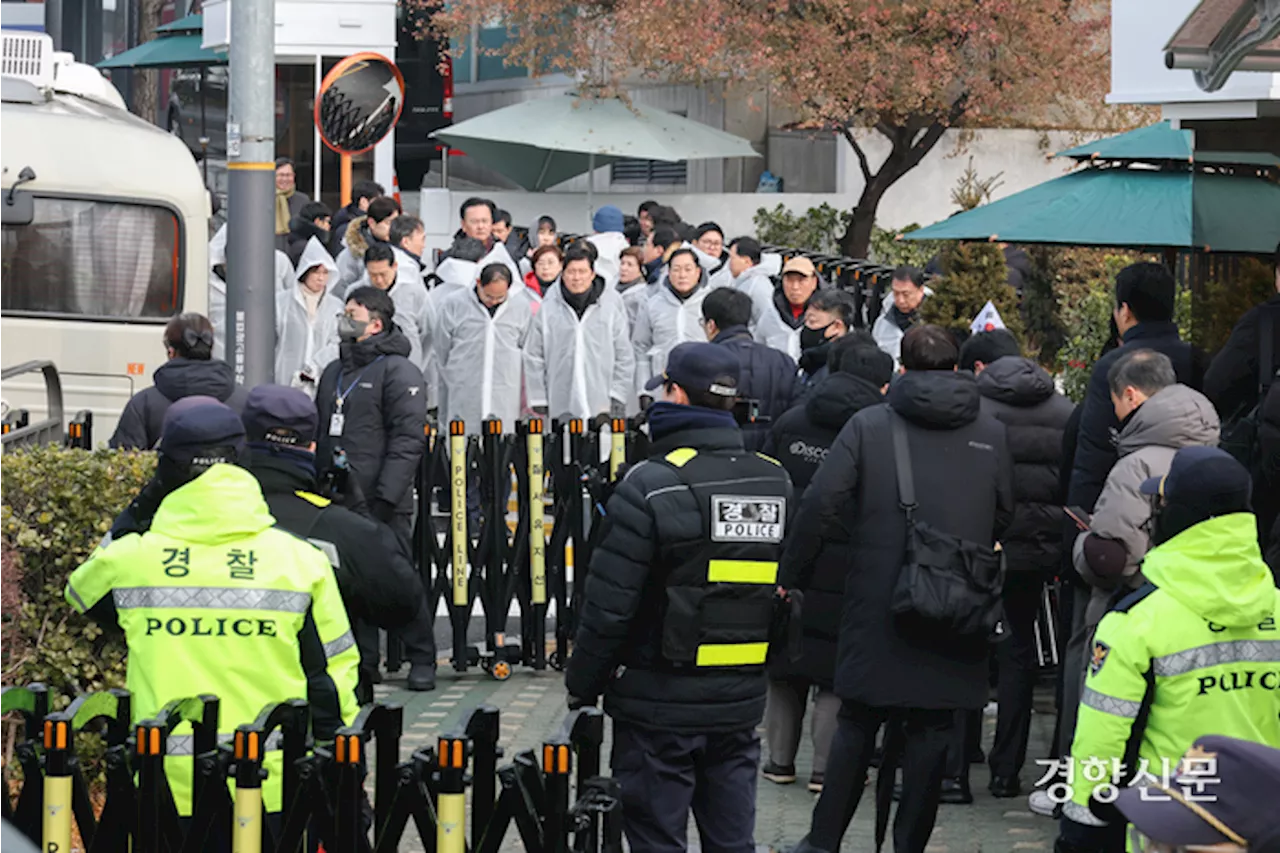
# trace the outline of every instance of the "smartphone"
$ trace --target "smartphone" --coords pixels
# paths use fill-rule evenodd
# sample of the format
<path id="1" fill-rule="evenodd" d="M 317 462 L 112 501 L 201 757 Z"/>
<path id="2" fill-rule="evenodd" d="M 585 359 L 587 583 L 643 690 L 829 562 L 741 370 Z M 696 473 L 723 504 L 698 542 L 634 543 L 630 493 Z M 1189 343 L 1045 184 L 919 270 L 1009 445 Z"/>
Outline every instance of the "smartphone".
<path id="1" fill-rule="evenodd" d="M 1071 517 L 1081 531 L 1088 531 L 1091 526 L 1091 515 L 1078 506 L 1068 506 L 1063 509 L 1069 517 Z"/>

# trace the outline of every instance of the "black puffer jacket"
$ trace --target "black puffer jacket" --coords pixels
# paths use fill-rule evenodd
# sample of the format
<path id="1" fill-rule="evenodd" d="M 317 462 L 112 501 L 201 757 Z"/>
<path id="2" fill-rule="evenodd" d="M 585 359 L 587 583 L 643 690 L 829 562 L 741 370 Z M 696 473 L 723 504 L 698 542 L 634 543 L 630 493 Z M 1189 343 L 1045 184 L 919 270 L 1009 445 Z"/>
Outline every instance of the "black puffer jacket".
<path id="1" fill-rule="evenodd" d="M 781 417 L 793 404 L 796 394 L 796 364 L 790 356 L 772 347 L 755 342 L 746 326 L 732 326 L 721 331 L 712 342 L 732 350 L 739 360 L 740 369 L 738 387 L 740 397 L 758 400 L 759 412 L 764 421 L 744 427 L 744 442 L 748 450 L 757 450 L 764 446 L 772 422 Z"/>
<path id="2" fill-rule="evenodd" d="M 899 504 L 890 417 L 896 412 L 905 419 L 919 518 L 947 533 L 991 547 L 1013 516 L 1012 465 L 1008 455 L 1004 425 L 980 411 L 980 397 L 973 375 L 946 371 L 910 371 L 894 379 L 887 396 L 890 406 L 874 406 L 858 413 L 844 426 L 806 492 L 783 557 L 781 583 L 788 588 L 808 587 L 828 531 L 843 525 L 848 531 L 847 573 L 834 687 L 838 696 L 876 707 L 952 709 L 981 707 L 987 697 L 987 642 L 937 644 L 899 629 L 889 609 L 890 597 L 903 563 L 907 522 Z"/>
<path id="3" fill-rule="evenodd" d="M 277 452 L 254 445 L 248 468 L 258 481 L 271 512 L 280 527 L 317 545 L 330 559 L 349 615 L 388 629 L 400 628 L 413 618 L 422 594 L 421 578 L 399 539 L 387 526 L 331 503 L 317 494 L 317 484 L 311 458 L 302 463 L 290 459 L 290 451 Z"/>
<path id="4" fill-rule="evenodd" d="M 859 411 L 884 402 L 880 390 L 869 381 L 847 373 L 838 372 L 828 377 L 812 392 L 803 404 L 792 408 L 775 424 L 766 453 L 779 460 L 787 471 L 797 492 L 802 494 L 843 427 Z M 791 662 L 784 656 L 775 656 L 769 668 L 773 677 L 799 676 L 811 679 L 826 687 L 831 687 L 835 667 L 846 573 L 848 568 L 849 531 L 841 518 L 822 534 L 823 547 L 816 557 L 811 579 L 803 591 L 803 652 L 800 661 Z"/>
<path id="5" fill-rule="evenodd" d="M 153 449 L 160 438 L 165 414 L 172 403 L 189 396 L 210 396 L 226 404 L 239 414 L 243 410 L 246 394 L 243 388 L 236 384 L 231 366 L 224 361 L 211 359 L 200 360 L 176 357 L 161 365 L 153 374 L 153 385 L 133 396 L 125 407 L 116 429 L 109 442 L 110 448 L 133 449 Z"/>
<path id="6" fill-rule="evenodd" d="M 988 364 L 978 377 L 977 384 L 982 397 L 982 409 L 1005 424 L 1009 449 L 1014 465 L 1013 483 L 1016 506 L 1012 521 L 1002 538 L 1008 571 L 1037 570 L 1052 573 L 1059 569 L 1062 557 L 1063 495 L 1060 490 L 1060 468 L 1064 429 L 1073 412 L 1073 404 L 1055 390 L 1052 377 L 1031 359 L 1007 356 Z"/>
<path id="7" fill-rule="evenodd" d="M 606 711 L 614 718 L 649 728 L 685 733 L 725 732 L 756 727 L 763 717 L 767 685 L 763 669 L 705 669 L 699 672 L 674 671 L 663 656 L 663 624 L 667 608 L 666 567 L 659 556 L 676 543 L 704 542 L 703 514 L 694 493 L 664 463 L 645 461 L 631 468 L 610 498 L 600 544 L 593 552 L 582 613 L 565 679 L 569 694 L 592 702 L 603 693 Z M 776 495 L 784 496 L 790 509 L 791 487 L 779 466 L 743 449 L 741 432 L 725 413 L 658 402 L 651 411 L 663 415 L 664 429 L 651 446 L 649 458 L 660 458 L 680 447 L 719 457 L 714 462 L 724 470 L 714 478 L 733 495 L 734 484 L 746 479 L 758 490 L 762 478 L 776 481 Z"/>
<path id="8" fill-rule="evenodd" d="M 348 495 L 348 508 L 370 515 L 375 501 L 383 501 L 395 507 L 399 513 L 412 513 L 413 486 L 425 444 L 426 390 L 421 372 L 409 361 L 410 343 L 394 323 L 390 330 L 359 342 L 343 341 L 339 359 L 330 364 L 322 374 L 316 396 L 320 430 L 317 459 L 322 472 L 332 465 L 334 448 L 341 447 L 346 453 L 348 464 L 361 495 Z M 349 391 L 343 406 L 344 423 L 341 437 L 329 435 L 338 395 Z"/>

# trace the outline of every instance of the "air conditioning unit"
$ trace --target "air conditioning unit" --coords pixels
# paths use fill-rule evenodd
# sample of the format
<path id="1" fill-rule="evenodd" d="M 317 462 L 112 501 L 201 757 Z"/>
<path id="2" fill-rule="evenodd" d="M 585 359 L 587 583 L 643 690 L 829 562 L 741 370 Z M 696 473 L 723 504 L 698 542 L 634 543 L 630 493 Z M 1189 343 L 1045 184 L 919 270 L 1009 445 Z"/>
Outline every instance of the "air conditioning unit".
<path id="1" fill-rule="evenodd" d="M 17 31 L 3 31 L 2 45 L 0 49 L 0 74 L 25 80 L 41 88 L 52 87 L 55 81 L 54 68 L 54 51 L 52 37 L 46 34 Z"/>

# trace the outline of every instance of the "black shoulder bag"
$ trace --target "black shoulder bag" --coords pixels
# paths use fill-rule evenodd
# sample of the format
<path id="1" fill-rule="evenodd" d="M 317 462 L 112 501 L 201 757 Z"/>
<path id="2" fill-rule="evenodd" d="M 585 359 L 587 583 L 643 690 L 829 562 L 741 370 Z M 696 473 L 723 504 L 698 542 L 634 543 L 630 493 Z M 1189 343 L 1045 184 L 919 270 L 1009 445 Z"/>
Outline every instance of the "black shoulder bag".
<path id="1" fill-rule="evenodd" d="M 916 504 L 912 469 L 905 426 L 901 416 L 891 410 L 890 415 L 900 506 L 906 515 L 906 545 L 904 561 L 890 600 L 890 610 L 907 632 L 937 639 L 960 638 L 987 639 L 1003 616 L 1001 596 L 1004 574 L 999 554 L 992 548 L 948 534 L 915 517 Z"/>

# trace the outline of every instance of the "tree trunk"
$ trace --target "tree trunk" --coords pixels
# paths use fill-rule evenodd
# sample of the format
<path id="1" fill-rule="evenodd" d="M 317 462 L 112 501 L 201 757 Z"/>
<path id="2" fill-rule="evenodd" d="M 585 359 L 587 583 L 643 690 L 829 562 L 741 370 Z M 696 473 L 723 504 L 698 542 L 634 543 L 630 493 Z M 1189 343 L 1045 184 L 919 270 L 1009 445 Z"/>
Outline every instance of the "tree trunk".
<path id="1" fill-rule="evenodd" d="M 948 116 L 909 116 L 899 125 L 890 125 L 882 121 L 875 125 L 876 130 L 893 144 L 890 153 L 877 172 L 872 173 L 865 153 L 849 127 L 840 127 L 841 133 L 854 150 L 864 179 L 864 185 L 857 204 L 851 213 L 850 223 L 840 241 L 841 250 L 846 256 L 860 259 L 867 258 L 878 205 L 889 188 L 918 164 L 936 145 L 947 128 L 962 114 L 964 98 L 955 101 Z"/>
<path id="2" fill-rule="evenodd" d="M 135 70 L 133 80 L 134 94 L 132 106 L 133 112 L 148 122 L 166 124 L 159 113 L 159 76 L 156 70 Z M 138 40 L 140 45 L 155 38 L 157 28 L 159 27 L 164 0 L 141 0 L 139 11 Z"/>

